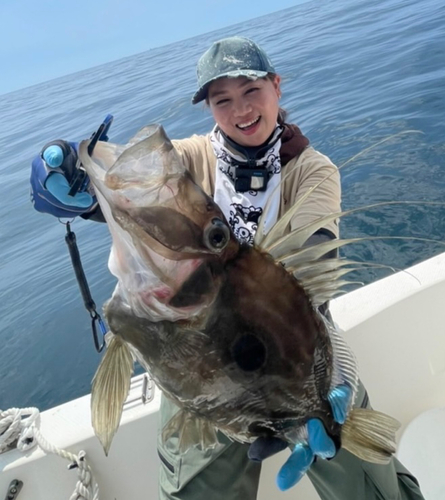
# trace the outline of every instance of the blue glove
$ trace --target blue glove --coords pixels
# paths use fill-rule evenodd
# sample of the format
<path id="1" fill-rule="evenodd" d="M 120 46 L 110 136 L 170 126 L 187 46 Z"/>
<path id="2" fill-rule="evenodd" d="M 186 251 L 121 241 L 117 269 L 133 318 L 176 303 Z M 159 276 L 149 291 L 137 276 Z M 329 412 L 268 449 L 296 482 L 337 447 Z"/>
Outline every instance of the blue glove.
<path id="1" fill-rule="evenodd" d="M 294 486 L 306 473 L 316 458 L 327 459 L 333 458 L 337 452 L 336 445 L 327 433 L 322 421 L 317 418 L 311 418 L 306 423 L 307 442 L 296 443 L 293 448 L 291 454 L 277 475 L 277 485 L 280 490 L 284 491 Z M 328 395 L 335 422 L 341 424 L 345 422 L 353 393 L 352 389 L 346 384 L 341 384 L 332 389 Z M 254 461 L 261 461 L 285 449 L 289 445 L 284 441 L 275 437 L 268 438 L 260 437 L 249 446 L 248 457 Z"/>
<path id="2" fill-rule="evenodd" d="M 291 488 L 304 476 L 317 456 L 324 459 L 334 457 L 337 450 L 334 442 L 328 435 L 321 420 L 313 418 L 306 423 L 307 437 L 308 435 L 307 443 L 299 443 L 293 446 L 291 454 L 285 463 L 281 468 L 276 479 L 278 488 L 283 491 Z M 248 457 L 254 461 L 261 461 L 285 449 L 289 445 L 284 441 L 275 437 L 267 438 L 261 437 L 249 446 Z"/>
<path id="3" fill-rule="evenodd" d="M 293 447 L 291 454 L 279 471 L 276 480 L 278 488 L 282 491 L 289 489 L 295 485 L 306 473 L 314 461 L 315 453 L 308 444 L 299 443 Z M 285 449 L 289 445 L 284 441 L 275 437 L 267 438 L 261 437 L 249 446 L 248 457 L 254 461 L 261 461 Z M 329 448 L 334 444 L 329 437 L 327 443 Z M 316 445 L 321 446 L 326 445 L 326 441 L 321 443 L 316 442 Z M 323 425 L 317 418 L 310 421 L 317 420 L 323 427 Z"/>
<path id="4" fill-rule="evenodd" d="M 311 418 L 306 422 L 307 442 L 296 443 L 293 448 L 291 454 L 277 475 L 277 485 L 280 490 L 284 491 L 294 486 L 306 473 L 316 458 L 329 459 L 334 457 L 337 452 L 336 445 L 327 433 L 322 421 L 317 418 Z M 268 438 L 260 437 L 249 446 L 248 457 L 254 461 L 261 461 L 285 449 L 289 445 L 284 441 L 275 437 Z M 332 408 L 335 421 L 342 424 L 346 421 L 348 407 L 352 396 L 352 391 L 348 385 L 339 385 L 331 391 L 328 397 Z"/>
<path id="5" fill-rule="evenodd" d="M 42 157 L 48 166 L 52 168 L 57 168 L 61 166 L 65 158 L 65 156 L 61 147 L 57 145 L 53 145 L 46 148 L 42 153 Z"/>
<path id="6" fill-rule="evenodd" d="M 44 148 L 40 155 L 33 159 L 30 182 L 31 186 L 31 201 L 37 211 L 50 214 L 57 217 L 68 218 L 86 214 L 95 209 L 97 201 L 87 176 L 82 180 L 76 176 L 79 174 L 77 152 L 78 144 L 65 141 L 55 141 Z M 92 154 L 97 141 L 108 141 L 108 132 L 113 121 L 113 115 L 107 115 L 97 130 L 92 134 L 87 153 Z M 77 185 L 76 178 L 80 184 L 73 196 L 69 195 L 70 189 L 76 189 L 73 185 Z"/>
<path id="7" fill-rule="evenodd" d="M 56 217 L 67 218 L 72 218 L 85 213 L 95 207 L 97 201 L 95 196 L 85 190 L 89 183 L 85 182 L 80 191 L 73 196 L 69 195 L 70 186 L 61 167 L 64 157 L 62 149 L 58 146 L 52 145 L 45 149 L 42 154 L 33 159 L 30 179 L 31 185 L 31 199 L 36 210 L 43 213 L 48 213 Z"/>
<path id="8" fill-rule="evenodd" d="M 294 448 L 290 456 L 278 473 L 276 480 L 278 488 L 282 491 L 285 491 L 289 489 L 299 482 L 309 469 L 314 460 L 315 456 L 310 447 L 304 444 L 300 443 L 294 446 Z"/>

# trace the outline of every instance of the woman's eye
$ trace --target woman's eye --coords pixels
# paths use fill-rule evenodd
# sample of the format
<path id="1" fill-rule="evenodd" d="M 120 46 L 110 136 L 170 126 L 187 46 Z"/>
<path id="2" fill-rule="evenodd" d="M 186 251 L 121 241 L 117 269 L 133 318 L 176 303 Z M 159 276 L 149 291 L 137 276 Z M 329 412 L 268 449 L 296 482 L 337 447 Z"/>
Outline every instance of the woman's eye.
<path id="1" fill-rule="evenodd" d="M 218 100 L 216 103 L 216 105 L 220 106 L 225 104 L 229 102 L 229 99 L 220 99 L 222 100 Z"/>
<path id="2" fill-rule="evenodd" d="M 257 87 L 253 87 L 249 88 L 246 92 L 246 94 L 251 93 L 252 93 L 259 90 L 259 88 Z"/>

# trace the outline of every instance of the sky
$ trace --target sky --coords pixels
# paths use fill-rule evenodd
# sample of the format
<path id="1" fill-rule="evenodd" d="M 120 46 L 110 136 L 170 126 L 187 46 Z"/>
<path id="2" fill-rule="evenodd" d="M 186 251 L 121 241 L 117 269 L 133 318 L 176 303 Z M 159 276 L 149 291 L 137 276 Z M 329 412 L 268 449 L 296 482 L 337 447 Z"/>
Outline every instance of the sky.
<path id="1" fill-rule="evenodd" d="M 132 55 L 242 22 L 303 3 L 308 0 L 155 0 L 16 0 L 12 1 L 2 0 L 0 4 L 0 94 L 6 93 Z"/>

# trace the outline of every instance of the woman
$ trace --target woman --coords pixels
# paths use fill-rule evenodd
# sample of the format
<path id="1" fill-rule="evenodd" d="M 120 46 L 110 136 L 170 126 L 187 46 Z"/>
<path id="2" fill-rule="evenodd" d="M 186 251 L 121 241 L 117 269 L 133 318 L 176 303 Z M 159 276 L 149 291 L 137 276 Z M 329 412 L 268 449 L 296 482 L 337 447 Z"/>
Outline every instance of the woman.
<path id="1" fill-rule="evenodd" d="M 303 226 L 321 216 L 340 211 L 340 184 L 337 169 L 328 158 L 313 149 L 297 127 L 285 122 L 285 114 L 279 107 L 281 80 L 264 51 L 247 38 L 231 37 L 214 43 L 198 62 L 198 89 L 193 98 L 192 103 L 206 102 L 216 122 L 215 128 L 207 136 L 197 136 L 173 142 L 194 179 L 220 206 L 238 239 L 251 243 L 267 199 L 273 207 L 265 224 L 266 229 L 271 226 L 312 187 L 328 177 L 308 198 L 291 221 L 288 230 Z M 283 449 L 286 445 L 278 440 L 258 440 L 250 446 L 232 442 L 220 434 L 220 444 L 214 449 L 203 451 L 193 448 L 183 455 L 179 453 L 175 436 L 163 443 L 159 439 L 159 454 L 161 463 L 159 499 L 201 500 L 235 499 L 254 500 L 257 494 L 261 460 Z M 394 459 L 386 466 L 367 463 L 341 449 L 332 460 L 314 459 L 314 455 L 301 456 L 294 451 L 279 473 L 279 485 L 283 490 L 291 487 L 307 471 L 322 499 L 422 499 L 416 480 Z M 34 198 L 47 200 L 49 204 L 36 206 L 38 210 L 54 214 L 53 196 L 61 204 L 62 198 L 48 181 L 35 182 L 38 172 L 45 168 L 46 176 L 51 176 L 51 169 L 44 165 L 40 168 L 33 168 L 32 183 Z M 313 235 L 307 243 L 339 237 L 335 220 Z M 164 397 L 161 407 L 161 429 L 178 409 Z M 87 210 L 79 208 L 85 218 L 98 218 L 100 214 L 94 200 Z M 362 386 L 355 404 L 366 407 L 369 401 Z M 320 439 L 327 449 L 333 444 L 325 432 Z"/>

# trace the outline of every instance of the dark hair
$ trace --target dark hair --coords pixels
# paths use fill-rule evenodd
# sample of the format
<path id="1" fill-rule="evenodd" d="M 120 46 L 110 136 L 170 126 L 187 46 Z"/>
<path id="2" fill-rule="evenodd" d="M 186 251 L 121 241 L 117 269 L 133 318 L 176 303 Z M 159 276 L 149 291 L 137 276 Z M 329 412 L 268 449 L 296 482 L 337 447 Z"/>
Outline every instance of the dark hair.
<path id="1" fill-rule="evenodd" d="M 283 125 L 285 122 L 288 115 L 288 112 L 282 108 L 280 106 L 278 113 L 277 121 L 279 125 Z"/>
<path id="2" fill-rule="evenodd" d="M 283 125 L 285 122 L 288 115 L 287 111 L 280 107 L 278 113 L 277 121 L 279 125 Z M 266 77 L 264 78 L 270 80 L 272 83 L 275 79 L 276 75 L 275 73 L 268 73 Z"/>

